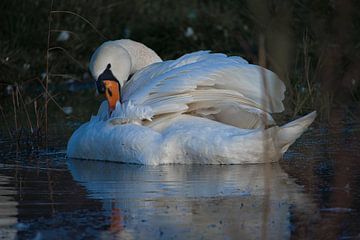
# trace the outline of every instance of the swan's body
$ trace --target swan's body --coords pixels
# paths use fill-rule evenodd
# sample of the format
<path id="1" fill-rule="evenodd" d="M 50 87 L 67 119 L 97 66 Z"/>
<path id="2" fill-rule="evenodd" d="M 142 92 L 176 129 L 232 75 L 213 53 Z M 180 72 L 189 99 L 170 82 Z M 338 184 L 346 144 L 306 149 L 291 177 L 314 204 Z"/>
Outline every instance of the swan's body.
<path id="1" fill-rule="evenodd" d="M 259 66 L 249 64 L 241 57 L 229 57 L 223 54 L 212 54 L 206 51 L 201 51 L 185 55 L 176 60 L 162 62 L 155 52 L 141 44 L 130 40 L 119 40 L 105 43 L 97 49 L 91 60 L 90 70 L 97 80 L 105 69 L 111 69 L 114 76 L 121 86 L 121 105 L 119 101 L 109 114 L 110 104 L 102 103 L 99 113 L 77 130 L 69 140 L 67 152 L 69 157 L 127 162 L 153 165 L 171 163 L 233 164 L 273 162 L 278 160 L 287 149 L 306 129 L 317 115 L 313 113 L 281 127 L 276 126 L 270 114 L 283 111 L 283 103 L 285 86 L 275 74 Z M 130 74 L 134 75 L 127 81 Z"/>

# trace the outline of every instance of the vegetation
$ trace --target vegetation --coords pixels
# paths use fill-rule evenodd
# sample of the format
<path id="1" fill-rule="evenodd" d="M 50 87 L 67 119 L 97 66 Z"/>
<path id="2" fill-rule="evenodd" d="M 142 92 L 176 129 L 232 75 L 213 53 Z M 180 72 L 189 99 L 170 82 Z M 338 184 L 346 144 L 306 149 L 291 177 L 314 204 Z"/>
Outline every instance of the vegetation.
<path id="1" fill-rule="evenodd" d="M 343 107 L 352 109 L 359 101 L 360 93 L 360 15 L 356 14 L 360 6 L 360 2 L 351 0 L 335 1 L 319 0 L 315 1 L 299 0 L 286 1 L 254 0 L 196 1 L 191 0 L 177 1 L 164 0 L 154 1 L 139 0 L 59 1 L 44 0 L 26 1 L 15 0 L 13 1 L 1 1 L 0 27 L 0 106 L 3 130 L 13 137 L 21 135 L 25 130 L 31 137 L 47 130 L 47 126 L 59 122 L 70 124 L 83 121 L 96 111 L 96 104 L 90 104 L 94 98 L 94 89 L 90 87 L 82 91 L 80 85 L 93 82 L 87 71 L 89 58 L 94 49 L 105 40 L 112 39 L 130 38 L 142 42 L 152 48 L 164 59 L 171 59 L 195 50 L 206 49 L 244 57 L 253 63 L 260 64 L 275 71 L 287 84 L 286 116 L 292 116 L 305 113 L 315 109 L 320 112 L 320 119 L 329 119 L 334 108 Z M 63 106 L 72 106 L 73 112 L 69 111 Z M 353 113 L 352 120 L 358 120 Z M 75 85 L 75 91 L 70 90 Z"/>

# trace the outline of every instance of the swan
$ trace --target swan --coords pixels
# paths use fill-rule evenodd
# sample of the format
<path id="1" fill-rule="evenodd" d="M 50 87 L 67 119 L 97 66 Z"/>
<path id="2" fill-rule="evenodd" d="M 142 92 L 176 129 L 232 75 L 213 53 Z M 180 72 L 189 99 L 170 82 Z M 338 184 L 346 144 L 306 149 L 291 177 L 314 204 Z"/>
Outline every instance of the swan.
<path id="1" fill-rule="evenodd" d="M 184 55 L 177 59 L 164 61 L 151 49 L 141 43 L 126 39 L 105 42 L 96 49 L 90 60 L 89 69 L 96 82 L 98 92 L 104 94 L 106 98 L 101 104 L 97 114 L 77 129 L 71 136 L 67 146 L 67 157 L 72 158 L 89 159 L 151 165 L 178 163 L 185 164 L 241 164 L 274 162 L 278 161 L 291 144 L 306 130 L 316 117 L 316 111 L 279 127 L 270 114 L 282 112 L 285 86 L 275 73 L 260 66 L 251 64 L 241 57 L 203 51 L 199 51 Z"/>

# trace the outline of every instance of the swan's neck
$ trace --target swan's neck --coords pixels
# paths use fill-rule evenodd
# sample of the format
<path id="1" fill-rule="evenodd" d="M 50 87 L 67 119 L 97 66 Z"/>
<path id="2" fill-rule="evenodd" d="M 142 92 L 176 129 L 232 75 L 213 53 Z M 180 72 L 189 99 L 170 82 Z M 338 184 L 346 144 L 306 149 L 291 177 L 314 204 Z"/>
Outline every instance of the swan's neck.
<path id="1" fill-rule="evenodd" d="M 109 41 L 102 44 L 95 52 L 92 56 L 90 62 L 89 68 L 96 81 L 99 77 L 110 64 L 110 69 L 115 77 L 119 82 L 122 87 L 129 76 L 133 74 L 143 68 L 151 64 L 162 61 L 161 59 L 154 51 L 142 44 L 131 40 L 123 39 L 124 40 Z"/>
<path id="2" fill-rule="evenodd" d="M 124 49 L 125 49 L 128 54 L 128 59 L 126 60 L 130 62 L 130 64 L 129 75 L 134 74 L 134 73 L 151 64 L 162 61 L 160 57 L 151 49 L 140 43 L 130 40 L 126 39 L 122 39 L 115 42 L 118 44 Z"/>

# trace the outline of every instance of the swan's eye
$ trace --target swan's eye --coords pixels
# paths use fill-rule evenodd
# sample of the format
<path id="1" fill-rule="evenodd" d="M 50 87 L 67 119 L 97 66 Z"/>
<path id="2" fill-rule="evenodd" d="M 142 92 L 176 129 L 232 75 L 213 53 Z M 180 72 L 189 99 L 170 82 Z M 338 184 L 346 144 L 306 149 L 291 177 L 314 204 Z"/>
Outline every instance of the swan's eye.
<path id="1" fill-rule="evenodd" d="M 96 85 L 99 93 L 105 93 L 105 86 L 103 82 L 104 81 L 96 81 Z"/>

